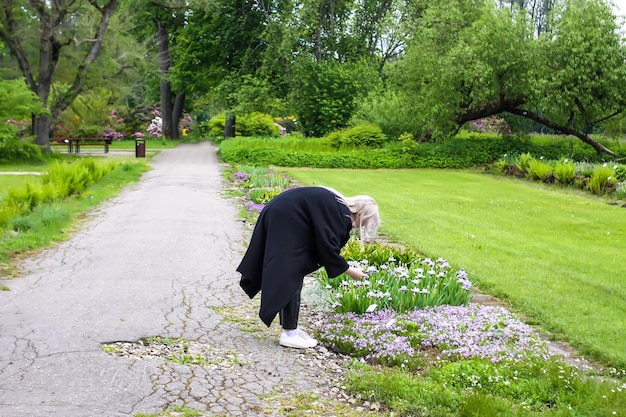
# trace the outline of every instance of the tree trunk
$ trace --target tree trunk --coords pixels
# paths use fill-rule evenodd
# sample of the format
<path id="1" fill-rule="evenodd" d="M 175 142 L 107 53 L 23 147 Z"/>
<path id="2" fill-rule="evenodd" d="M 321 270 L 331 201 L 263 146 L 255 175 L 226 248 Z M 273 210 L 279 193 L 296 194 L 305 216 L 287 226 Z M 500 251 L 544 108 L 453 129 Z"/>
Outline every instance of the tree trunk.
<path id="1" fill-rule="evenodd" d="M 236 119 L 236 115 L 235 117 L 234 115 L 227 118 L 225 124 L 225 128 L 224 137 L 227 138 L 235 137 L 236 133 L 236 127 L 235 129 Z"/>
<path id="2" fill-rule="evenodd" d="M 170 139 L 174 138 L 174 130 L 172 114 L 172 97 L 171 84 L 169 80 L 170 58 L 169 59 L 168 35 L 167 30 L 159 21 L 155 19 L 157 26 L 157 47 L 160 72 L 160 107 L 164 137 Z"/>
<path id="3" fill-rule="evenodd" d="M 182 117 L 185 99 L 185 93 L 180 93 L 176 95 L 174 103 L 172 114 L 172 121 L 174 130 L 173 131 L 173 139 L 180 139 L 180 130 L 179 123 Z"/>

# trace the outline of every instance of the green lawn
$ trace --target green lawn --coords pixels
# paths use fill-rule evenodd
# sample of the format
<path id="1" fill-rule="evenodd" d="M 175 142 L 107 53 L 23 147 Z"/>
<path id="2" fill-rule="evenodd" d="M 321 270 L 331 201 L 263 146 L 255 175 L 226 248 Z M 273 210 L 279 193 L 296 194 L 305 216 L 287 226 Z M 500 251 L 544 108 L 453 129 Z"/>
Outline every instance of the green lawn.
<path id="1" fill-rule="evenodd" d="M 481 290 L 509 300 L 513 308 L 528 315 L 528 319 L 557 336 L 566 339 L 583 353 L 620 369 L 626 367 L 626 208 L 611 205 L 591 196 L 513 179 L 466 171 L 424 170 L 333 170 L 289 169 L 286 173 L 304 184 L 332 186 L 347 195 L 370 194 L 380 203 L 382 225 L 381 232 L 432 257 L 443 257 L 457 267 L 463 267 Z"/>
<path id="2" fill-rule="evenodd" d="M 0 196 L 7 190 L 14 187 L 18 188 L 24 185 L 25 183 L 37 181 L 37 176 L 33 175 L 2 175 L 0 172 Z"/>

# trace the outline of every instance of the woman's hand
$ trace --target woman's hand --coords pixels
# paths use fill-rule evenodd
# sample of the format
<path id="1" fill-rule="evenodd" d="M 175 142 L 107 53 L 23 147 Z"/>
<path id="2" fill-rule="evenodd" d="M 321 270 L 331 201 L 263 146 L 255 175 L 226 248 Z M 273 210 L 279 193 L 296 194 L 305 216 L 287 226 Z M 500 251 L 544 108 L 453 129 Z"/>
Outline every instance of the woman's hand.
<path id="1" fill-rule="evenodd" d="M 345 272 L 345 273 L 354 279 L 361 279 L 368 278 L 368 276 L 361 268 L 349 267 Z"/>

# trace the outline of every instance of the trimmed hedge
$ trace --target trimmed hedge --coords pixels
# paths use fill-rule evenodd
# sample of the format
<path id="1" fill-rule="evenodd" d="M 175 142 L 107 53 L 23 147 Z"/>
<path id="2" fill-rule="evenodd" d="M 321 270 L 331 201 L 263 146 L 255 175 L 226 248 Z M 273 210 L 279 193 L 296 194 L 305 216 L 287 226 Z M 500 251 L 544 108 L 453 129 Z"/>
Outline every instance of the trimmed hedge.
<path id="1" fill-rule="evenodd" d="M 516 154 L 529 153 L 537 157 L 556 160 L 566 158 L 576 161 L 601 162 L 611 160 L 608 155 L 599 155 L 589 146 L 576 139 L 552 137 L 543 137 L 528 139 L 513 137 L 500 137 L 481 134 L 462 135 L 452 140 L 434 143 L 420 143 L 408 148 L 397 142 L 378 149 L 360 149 L 338 150 L 333 149 L 330 144 L 322 145 L 319 140 L 304 139 L 294 140 L 251 138 L 241 138 L 226 140 L 220 143 L 219 153 L 223 161 L 232 164 L 245 164 L 261 166 L 271 165 L 289 167 L 344 168 L 442 168 L 459 169 L 493 163 L 506 154 Z M 609 144 L 621 157 L 626 156 L 626 147 Z"/>

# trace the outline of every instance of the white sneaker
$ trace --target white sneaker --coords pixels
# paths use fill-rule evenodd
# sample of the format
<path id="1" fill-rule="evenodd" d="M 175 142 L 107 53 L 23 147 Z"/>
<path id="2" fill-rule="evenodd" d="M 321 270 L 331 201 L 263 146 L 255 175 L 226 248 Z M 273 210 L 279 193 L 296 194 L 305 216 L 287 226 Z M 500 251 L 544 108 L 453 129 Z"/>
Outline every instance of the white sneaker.
<path id="1" fill-rule="evenodd" d="M 305 332 L 299 328 L 288 332 L 292 335 L 289 335 L 286 330 L 283 330 L 280 337 L 280 345 L 287 347 L 293 348 L 304 349 L 314 347 L 318 344 L 317 340 L 313 338 Z"/>

